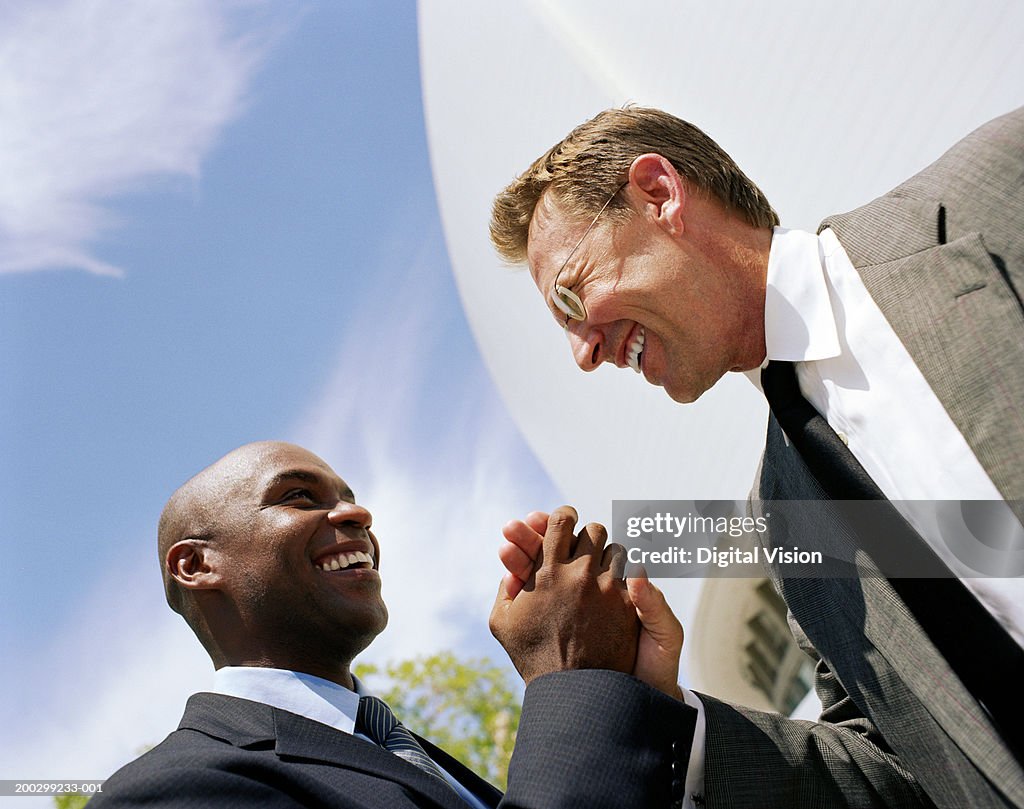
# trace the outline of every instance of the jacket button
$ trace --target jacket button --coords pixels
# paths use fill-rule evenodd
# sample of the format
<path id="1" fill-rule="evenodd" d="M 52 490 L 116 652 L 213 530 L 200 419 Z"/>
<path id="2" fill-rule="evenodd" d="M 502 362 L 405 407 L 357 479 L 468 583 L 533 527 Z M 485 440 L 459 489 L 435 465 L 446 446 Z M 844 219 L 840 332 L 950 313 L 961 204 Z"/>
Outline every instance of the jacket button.
<path id="1" fill-rule="evenodd" d="M 679 779 L 674 779 L 671 784 L 671 796 L 673 800 L 681 800 L 685 795 L 685 783 Z"/>

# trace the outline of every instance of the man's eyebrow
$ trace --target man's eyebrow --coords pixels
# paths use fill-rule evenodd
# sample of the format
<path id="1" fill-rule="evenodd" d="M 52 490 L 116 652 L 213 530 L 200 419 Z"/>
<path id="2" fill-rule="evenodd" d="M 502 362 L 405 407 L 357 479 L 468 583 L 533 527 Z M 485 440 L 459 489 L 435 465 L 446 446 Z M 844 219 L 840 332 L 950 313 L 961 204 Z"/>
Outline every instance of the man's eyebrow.
<path id="1" fill-rule="evenodd" d="M 319 474 L 302 470 L 289 470 L 277 474 L 268 481 L 265 490 L 268 491 L 284 483 L 296 480 L 313 484 L 330 484 L 330 480 Z M 355 496 L 351 489 L 347 487 L 339 488 L 339 493 L 343 499 L 355 501 Z"/>
<path id="2" fill-rule="evenodd" d="M 267 487 L 269 488 L 290 480 L 297 480 L 314 483 L 321 482 L 320 476 L 314 473 L 301 470 L 288 470 L 277 474 L 267 482 Z"/>

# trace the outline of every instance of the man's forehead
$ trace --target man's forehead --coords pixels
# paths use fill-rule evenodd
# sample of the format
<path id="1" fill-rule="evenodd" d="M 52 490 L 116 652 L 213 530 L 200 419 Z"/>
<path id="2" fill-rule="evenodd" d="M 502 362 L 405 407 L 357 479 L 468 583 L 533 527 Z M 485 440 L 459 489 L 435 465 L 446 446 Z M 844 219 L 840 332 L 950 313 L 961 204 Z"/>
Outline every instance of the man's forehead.
<path id="1" fill-rule="evenodd" d="M 305 480 L 321 479 L 348 488 L 331 467 L 319 457 L 304 448 L 282 442 L 259 442 L 241 447 L 227 455 L 208 469 L 213 479 L 236 491 L 245 490 L 262 490 L 289 476 Z"/>

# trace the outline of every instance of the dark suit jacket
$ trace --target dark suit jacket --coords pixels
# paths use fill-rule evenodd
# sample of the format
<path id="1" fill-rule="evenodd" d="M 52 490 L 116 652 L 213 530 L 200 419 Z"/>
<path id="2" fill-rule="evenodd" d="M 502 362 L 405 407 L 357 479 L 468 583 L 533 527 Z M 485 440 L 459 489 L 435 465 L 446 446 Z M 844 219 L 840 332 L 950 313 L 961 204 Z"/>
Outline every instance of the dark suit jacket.
<path id="1" fill-rule="evenodd" d="M 466 804 L 443 783 L 382 748 L 322 724 L 264 704 L 222 695 L 203 693 L 191 697 L 180 725 L 165 741 L 113 775 L 90 805 L 97 808 L 130 806 L 163 807 L 321 807 L 333 809 L 402 809 L 406 807 L 465 809 Z M 428 753 L 487 805 L 509 807 L 671 807 L 692 737 L 695 711 L 628 676 L 606 671 L 579 671 L 547 675 L 534 681 L 527 689 L 505 796 L 427 742 Z"/>
<path id="2" fill-rule="evenodd" d="M 906 806 L 991 807 L 1024 806 L 1024 773 L 981 709 L 884 578 L 842 579 L 785 579 L 775 570 L 772 575 L 790 610 L 790 623 L 799 642 L 818 662 L 816 688 L 824 706 L 820 723 L 798 722 L 705 699 L 708 738 L 705 772 L 708 806 Z M 1024 503 L 1024 305 L 1024 109 L 982 126 L 924 171 L 868 206 L 824 222 L 836 233 L 871 294 L 996 486 L 1021 517 Z M 752 505 L 758 515 L 771 499 L 822 499 L 822 491 L 772 418 Z M 840 529 L 819 524 L 790 527 L 790 542 L 804 530 L 819 534 Z"/>

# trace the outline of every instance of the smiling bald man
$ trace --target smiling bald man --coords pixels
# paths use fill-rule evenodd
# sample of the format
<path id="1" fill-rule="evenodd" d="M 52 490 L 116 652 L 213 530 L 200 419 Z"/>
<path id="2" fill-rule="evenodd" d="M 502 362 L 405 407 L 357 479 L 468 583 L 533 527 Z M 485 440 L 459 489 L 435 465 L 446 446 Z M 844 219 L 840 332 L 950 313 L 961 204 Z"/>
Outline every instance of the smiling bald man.
<path id="1" fill-rule="evenodd" d="M 216 666 L 212 690 L 191 696 L 179 726 L 164 742 L 114 774 L 91 804 L 98 807 L 271 806 L 352 809 L 419 807 L 669 807 L 680 797 L 677 752 L 689 749 L 695 711 L 634 676 L 642 627 L 618 572 L 621 547 L 606 545 L 603 531 L 589 525 L 575 534 L 575 515 L 568 508 L 554 512 L 545 540 L 548 557 L 539 576 L 522 591 L 502 582 L 491 626 L 528 684 L 505 796 L 438 748 L 394 724 L 387 706 L 366 696 L 351 673 L 352 660 L 385 628 L 389 616 L 381 595 L 380 546 L 371 529 L 372 515 L 326 462 L 303 448 L 280 442 L 260 442 L 236 449 L 191 479 L 172 495 L 159 522 L 158 545 L 167 602 L 191 627 Z M 588 612 L 603 616 L 590 632 L 570 632 Z M 551 619 L 545 599 L 559 600 L 560 620 Z"/>

